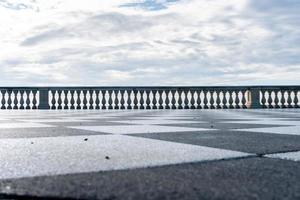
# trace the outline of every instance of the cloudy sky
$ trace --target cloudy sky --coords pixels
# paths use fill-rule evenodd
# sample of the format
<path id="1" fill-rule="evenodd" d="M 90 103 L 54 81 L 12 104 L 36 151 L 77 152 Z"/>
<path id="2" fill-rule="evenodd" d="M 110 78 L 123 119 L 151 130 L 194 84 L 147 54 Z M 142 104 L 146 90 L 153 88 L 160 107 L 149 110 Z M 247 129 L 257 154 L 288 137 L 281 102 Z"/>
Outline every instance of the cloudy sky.
<path id="1" fill-rule="evenodd" d="M 236 85 L 269 84 L 300 84 L 300 0 L 294 0 L 0 0 L 0 85 L 4 86 L 57 85 L 164 85 Z"/>

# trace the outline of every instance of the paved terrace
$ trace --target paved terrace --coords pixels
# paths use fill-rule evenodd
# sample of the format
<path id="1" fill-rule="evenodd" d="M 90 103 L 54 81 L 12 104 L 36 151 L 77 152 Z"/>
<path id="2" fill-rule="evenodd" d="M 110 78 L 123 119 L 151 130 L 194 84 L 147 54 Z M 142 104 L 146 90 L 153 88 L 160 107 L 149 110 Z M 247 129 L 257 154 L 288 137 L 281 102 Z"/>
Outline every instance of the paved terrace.
<path id="1" fill-rule="evenodd" d="M 111 110 L 4 110 L 0 111 L 0 198 L 7 199 L 300 199 L 300 109 L 270 109 L 242 110 L 233 110 Z"/>

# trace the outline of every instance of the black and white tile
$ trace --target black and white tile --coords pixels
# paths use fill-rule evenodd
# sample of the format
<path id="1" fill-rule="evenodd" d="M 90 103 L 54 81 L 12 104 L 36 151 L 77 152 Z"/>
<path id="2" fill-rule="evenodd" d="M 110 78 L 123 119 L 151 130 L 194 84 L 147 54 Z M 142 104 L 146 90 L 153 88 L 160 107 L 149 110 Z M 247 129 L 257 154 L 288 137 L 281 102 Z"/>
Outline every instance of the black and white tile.
<path id="1" fill-rule="evenodd" d="M 154 167 L 173 166 L 172 169 L 188 163 L 232 162 L 241 159 L 250 159 L 256 157 L 260 159 L 281 160 L 279 162 L 293 162 L 300 165 L 300 111 L 296 110 L 282 110 L 156 110 L 134 110 L 92 111 L 86 110 L 62 111 L 0 111 L 0 193 L 5 193 L 6 189 L 1 183 L 6 181 L 31 180 L 31 178 L 62 176 L 76 176 L 76 174 L 97 173 L 116 171 L 128 171 L 138 169 L 150 169 Z"/>

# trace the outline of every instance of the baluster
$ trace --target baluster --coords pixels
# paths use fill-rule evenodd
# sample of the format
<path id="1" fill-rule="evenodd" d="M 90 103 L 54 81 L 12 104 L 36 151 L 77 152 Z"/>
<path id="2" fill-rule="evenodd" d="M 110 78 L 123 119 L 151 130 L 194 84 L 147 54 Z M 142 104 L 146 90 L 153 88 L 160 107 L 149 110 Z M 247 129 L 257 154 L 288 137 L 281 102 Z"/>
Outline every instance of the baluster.
<path id="1" fill-rule="evenodd" d="M 285 102 L 285 98 L 284 94 L 285 96 L 285 91 L 283 90 L 281 90 L 281 101 L 280 99 L 281 104 L 281 108 L 286 108 Z"/>
<path id="2" fill-rule="evenodd" d="M 159 101 L 158 99 L 159 107 L 157 108 L 162 109 L 163 109 L 163 101 L 162 96 L 163 90 L 160 90 L 158 91 L 159 95 Z"/>
<path id="3" fill-rule="evenodd" d="M 201 102 L 201 90 L 198 89 L 196 92 L 197 96 L 197 101 L 196 99 L 197 105 L 196 109 L 197 108 L 198 109 L 202 109 Z"/>
<path id="4" fill-rule="evenodd" d="M 69 109 L 68 104 L 69 100 L 68 99 L 68 90 L 63 90 L 64 96 L 64 109 Z"/>
<path id="5" fill-rule="evenodd" d="M 157 109 L 157 104 L 156 106 L 157 102 L 156 97 L 157 90 L 152 90 L 153 96 L 153 100 L 152 101 L 153 105 L 152 109 Z"/>
<path id="6" fill-rule="evenodd" d="M 208 96 L 207 98 L 208 91 L 204 90 L 203 89 L 204 96 L 204 100 L 203 101 L 204 105 L 204 109 L 208 109 L 209 108 L 208 105 Z"/>
<path id="7" fill-rule="evenodd" d="M 18 94 L 18 90 L 13 90 L 14 96 L 13 104 L 14 103 L 13 109 L 18 109 L 18 100 L 17 96 Z"/>
<path id="8" fill-rule="evenodd" d="M 233 103 L 234 102 L 233 99 L 233 91 L 229 91 L 229 109 L 233 109 L 234 108 Z"/>
<path id="9" fill-rule="evenodd" d="M 100 109 L 100 102 L 99 95 L 100 91 L 99 90 L 95 90 L 96 100 L 95 98 L 95 102 L 96 106 L 95 104 L 95 109 L 98 109 L 96 110 Z"/>
<path id="10" fill-rule="evenodd" d="M 108 109 L 113 109 L 113 107 L 112 102 L 113 104 L 112 97 L 112 90 L 108 90 L 108 96 L 109 94 L 108 102 L 109 106 L 108 104 Z"/>
<path id="11" fill-rule="evenodd" d="M 184 105 L 184 109 L 189 109 L 188 93 L 188 89 L 186 89 L 183 91 L 184 95 L 184 101 L 183 99 Z"/>
<path id="12" fill-rule="evenodd" d="M 134 104 L 133 109 L 138 109 L 138 102 L 137 95 L 138 91 L 135 89 L 133 90 L 134 98 L 133 102 Z"/>
<path id="13" fill-rule="evenodd" d="M 146 90 L 146 109 L 151 109 L 150 102 L 151 104 L 150 97 L 150 90 Z"/>
<path id="14" fill-rule="evenodd" d="M 165 102 L 165 109 L 170 109 L 170 104 L 169 106 L 170 102 L 169 96 L 170 90 L 165 90 L 166 97 Z"/>
<path id="15" fill-rule="evenodd" d="M 299 103 L 298 105 L 299 101 L 298 96 L 298 91 L 296 90 L 294 90 L 295 97 L 294 98 L 294 104 L 295 104 L 294 106 L 295 108 L 299 108 Z"/>
<path id="16" fill-rule="evenodd" d="M 237 109 L 242 108 L 240 106 L 240 102 L 239 95 L 240 91 L 238 90 L 236 90 L 235 93 L 235 101 L 234 99 L 235 104 L 235 108 Z"/>
<path id="17" fill-rule="evenodd" d="M 87 98 L 87 90 L 83 89 L 82 91 L 83 95 L 82 105 L 83 104 L 82 108 L 85 110 L 89 107 L 87 107 L 87 101 L 88 103 Z"/>
<path id="18" fill-rule="evenodd" d="M 261 90 L 262 95 L 262 99 L 261 100 L 262 106 L 263 108 L 267 108 L 266 103 L 267 102 L 266 99 L 265 94 L 266 96 L 266 90 Z"/>
<path id="19" fill-rule="evenodd" d="M 176 109 L 176 104 L 175 106 L 176 102 L 175 96 L 176 90 L 171 90 L 171 94 L 172 98 L 171 101 L 172 107 L 170 108 L 175 109 Z"/>
<path id="20" fill-rule="evenodd" d="M 7 102 L 8 104 L 7 109 L 12 109 L 12 104 L 11 95 L 12 91 L 10 90 L 7 91 L 8 95 L 8 99 Z"/>
<path id="21" fill-rule="evenodd" d="M 101 90 L 102 98 L 102 109 L 106 109 L 106 100 L 105 93 L 106 95 L 106 90 Z"/>
<path id="22" fill-rule="evenodd" d="M 20 108 L 18 109 L 25 109 L 24 104 L 24 90 L 20 90 Z"/>
<path id="23" fill-rule="evenodd" d="M 216 105 L 217 103 L 216 107 L 217 109 L 221 109 L 222 108 L 221 105 L 220 93 L 221 91 L 220 90 L 216 90 Z"/>
<path id="24" fill-rule="evenodd" d="M 37 93 L 37 90 L 32 90 L 33 97 L 32 102 L 33 104 L 32 109 L 37 109 L 37 101 L 36 97 Z"/>
<path id="25" fill-rule="evenodd" d="M 127 90 L 128 97 L 127 100 L 127 109 L 132 109 L 131 102 L 132 104 L 131 96 L 132 90 L 130 89 L 131 90 Z"/>
<path id="26" fill-rule="evenodd" d="M 89 97 L 89 107 L 87 107 L 91 110 L 95 109 L 94 108 L 94 101 L 95 103 L 93 95 L 94 94 L 94 90 L 90 89 L 89 91 L 88 89 Z"/>
<path id="27" fill-rule="evenodd" d="M 178 109 L 183 109 L 182 104 L 183 103 L 182 98 L 182 90 L 180 89 L 178 89 L 177 93 L 178 91 Z"/>
<path id="28" fill-rule="evenodd" d="M 268 108 L 273 108 L 273 104 L 272 106 L 273 101 L 272 92 L 273 94 L 274 90 L 269 90 L 268 93 L 269 94 L 268 98 L 269 96 L 268 101 Z"/>
<path id="29" fill-rule="evenodd" d="M 273 101 L 272 94 L 272 90 L 269 90 L 268 93 L 268 108 L 272 108 L 273 107 L 272 103 Z"/>
<path id="30" fill-rule="evenodd" d="M 247 102 L 246 95 L 247 94 L 247 90 L 243 90 L 245 91 L 242 91 L 242 107 L 243 109 L 247 108 L 247 104 L 246 106 Z"/>
<path id="31" fill-rule="evenodd" d="M 140 109 L 145 109 L 144 102 L 145 104 L 144 97 L 144 90 L 140 90 L 140 96 L 141 94 L 140 101 Z"/>
<path id="32" fill-rule="evenodd" d="M 70 90 L 71 97 L 70 102 L 71 106 L 70 104 L 70 109 L 75 109 L 75 99 L 74 98 L 75 90 Z"/>
<path id="33" fill-rule="evenodd" d="M 288 91 L 287 94 L 288 92 L 288 97 L 287 101 L 288 105 L 287 107 L 289 108 L 293 108 L 292 103 L 291 92 L 289 89 Z"/>
<path id="34" fill-rule="evenodd" d="M 210 109 L 214 109 L 215 108 L 214 103 L 214 98 L 213 94 L 214 96 L 214 91 L 212 90 L 213 91 L 209 91 L 210 97 Z"/>
<path id="35" fill-rule="evenodd" d="M 1 100 L 1 109 L 6 109 L 5 104 L 6 103 L 5 96 L 6 90 L 1 90 L 2 99 Z"/>
<path id="36" fill-rule="evenodd" d="M 81 90 L 76 90 L 77 96 L 76 105 L 77 103 L 76 109 L 81 109 L 82 108 L 81 105 L 81 101 L 82 103 L 81 98 Z"/>
<path id="37" fill-rule="evenodd" d="M 56 104 L 55 106 L 56 100 L 55 98 L 56 90 L 50 90 L 51 96 L 52 96 L 51 103 L 51 109 L 56 109 Z"/>
<path id="38" fill-rule="evenodd" d="M 26 105 L 25 109 L 30 109 L 30 90 L 27 90 L 25 91 L 26 95 Z"/>
<path id="39" fill-rule="evenodd" d="M 121 99 L 120 104 L 121 102 L 121 109 L 125 109 L 125 104 L 124 106 L 125 102 L 124 96 L 125 90 L 120 90 L 121 95 Z"/>
<path id="40" fill-rule="evenodd" d="M 119 90 L 114 90 L 115 97 L 114 102 L 114 106 L 115 104 L 114 109 L 119 109 L 119 100 L 118 96 L 119 94 Z"/>
<path id="41" fill-rule="evenodd" d="M 191 96 L 191 101 L 190 99 L 191 107 L 189 108 L 193 109 L 197 108 L 195 106 L 195 100 L 194 96 L 195 94 L 195 90 L 191 89 L 193 90 L 190 90 Z"/>
<path id="42" fill-rule="evenodd" d="M 279 90 L 275 90 L 274 93 L 275 97 L 274 101 L 275 105 L 274 107 L 276 108 L 280 108 L 279 103 L 279 96 L 278 96 L 280 91 Z"/>
<path id="43" fill-rule="evenodd" d="M 269 90 L 269 94 L 268 103 L 268 105 L 269 103 L 268 108 L 273 108 L 272 102 L 273 104 L 273 99 L 272 94 L 274 93 L 275 94 L 274 90 Z"/>
<path id="44" fill-rule="evenodd" d="M 57 90 L 58 96 L 58 100 L 57 101 L 58 105 L 57 109 L 61 110 L 62 108 L 62 99 L 61 94 L 62 96 L 62 90 L 58 89 L 60 90 Z"/>
<path id="45" fill-rule="evenodd" d="M 226 90 L 222 92 L 223 94 L 222 105 L 223 103 L 223 109 L 228 109 L 229 107 L 227 104 L 228 101 L 226 95 L 227 95 L 227 91 Z"/>

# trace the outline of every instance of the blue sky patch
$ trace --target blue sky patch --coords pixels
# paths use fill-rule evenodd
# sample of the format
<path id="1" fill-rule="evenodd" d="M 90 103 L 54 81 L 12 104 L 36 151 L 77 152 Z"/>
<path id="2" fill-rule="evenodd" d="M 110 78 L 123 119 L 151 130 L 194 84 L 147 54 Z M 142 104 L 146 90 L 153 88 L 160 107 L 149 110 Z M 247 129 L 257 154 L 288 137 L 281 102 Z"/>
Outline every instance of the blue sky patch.
<path id="1" fill-rule="evenodd" d="M 15 10 L 19 10 L 26 9 L 29 7 L 23 3 L 12 3 L 5 0 L 0 0 L 0 6 L 4 6 L 3 7 Z"/>
<path id="2" fill-rule="evenodd" d="M 167 9 L 169 4 L 172 3 L 180 1 L 178 0 L 167 0 L 163 1 L 151 0 L 145 0 L 144 2 L 136 3 L 129 3 L 121 5 L 120 7 L 136 7 L 141 8 L 145 10 L 153 11 Z"/>

